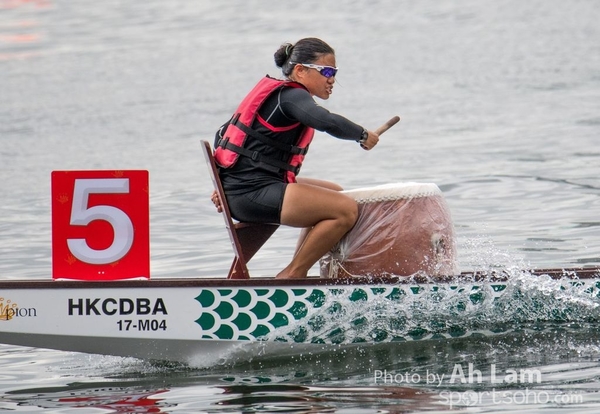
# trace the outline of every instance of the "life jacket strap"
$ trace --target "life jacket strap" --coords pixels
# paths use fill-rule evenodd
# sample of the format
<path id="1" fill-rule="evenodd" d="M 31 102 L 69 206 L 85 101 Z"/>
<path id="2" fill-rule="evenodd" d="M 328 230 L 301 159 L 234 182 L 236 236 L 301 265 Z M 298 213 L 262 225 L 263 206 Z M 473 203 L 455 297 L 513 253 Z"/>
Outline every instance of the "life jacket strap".
<path id="1" fill-rule="evenodd" d="M 250 158 L 255 161 L 279 168 L 297 175 L 300 169 L 299 165 L 295 167 L 287 163 L 267 156 L 262 155 L 259 151 L 252 151 L 240 146 L 234 144 L 230 142 L 228 138 L 221 138 L 218 143 L 219 147 L 232 151 L 239 154 Z"/>
<path id="2" fill-rule="evenodd" d="M 308 148 L 301 148 L 297 146 L 293 145 L 286 144 L 268 137 L 251 128 L 245 124 L 238 120 L 239 116 L 235 116 L 231 123 L 248 135 L 258 140 L 267 145 L 278 149 L 284 151 L 293 155 L 304 155 L 308 152 Z"/>

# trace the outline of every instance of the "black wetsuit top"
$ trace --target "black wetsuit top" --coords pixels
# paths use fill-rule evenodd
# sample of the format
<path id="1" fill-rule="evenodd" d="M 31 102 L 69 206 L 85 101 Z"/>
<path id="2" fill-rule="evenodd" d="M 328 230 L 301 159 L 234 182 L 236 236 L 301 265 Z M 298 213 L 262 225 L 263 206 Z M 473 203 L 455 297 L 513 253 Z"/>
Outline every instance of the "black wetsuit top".
<path id="1" fill-rule="evenodd" d="M 274 127 L 288 127 L 300 122 L 301 126 L 287 131 L 277 133 L 277 139 L 290 144 L 294 144 L 301 133 L 304 125 L 329 134 L 337 138 L 358 141 L 361 137 L 363 128 L 342 116 L 332 113 L 316 103 L 307 90 L 300 88 L 285 87 L 269 96 L 258 111 L 261 117 Z M 226 193 L 233 194 L 239 194 L 271 182 L 284 180 L 285 171 L 272 167 L 267 166 L 244 156 L 240 156 L 234 166 L 219 171 Z M 247 148 L 251 150 L 259 150 L 265 155 L 284 160 L 289 156 L 281 151 L 274 148 L 266 148 L 265 144 L 248 138 Z M 257 128 L 258 121 L 252 126 Z"/>

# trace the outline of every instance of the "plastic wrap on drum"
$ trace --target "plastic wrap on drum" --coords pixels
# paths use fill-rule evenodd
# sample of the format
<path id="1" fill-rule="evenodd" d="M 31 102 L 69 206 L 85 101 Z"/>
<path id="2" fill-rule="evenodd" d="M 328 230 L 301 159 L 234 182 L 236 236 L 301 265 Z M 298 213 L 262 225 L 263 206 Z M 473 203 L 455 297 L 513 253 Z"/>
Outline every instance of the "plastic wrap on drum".
<path id="1" fill-rule="evenodd" d="M 328 277 L 339 277 L 355 275 L 368 276 L 397 275 L 406 276 L 421 272 L 431 276 L 451 275 L 456 273 L 456 251 L 453 226 L 449 209 L 441 191 L 435 184 L 399 183 L 369 188 L 348 191 L 344 192 L 355 199 L 359 205 L 359 217 L 356 224 L 320 262 L 321 276 Z"/>

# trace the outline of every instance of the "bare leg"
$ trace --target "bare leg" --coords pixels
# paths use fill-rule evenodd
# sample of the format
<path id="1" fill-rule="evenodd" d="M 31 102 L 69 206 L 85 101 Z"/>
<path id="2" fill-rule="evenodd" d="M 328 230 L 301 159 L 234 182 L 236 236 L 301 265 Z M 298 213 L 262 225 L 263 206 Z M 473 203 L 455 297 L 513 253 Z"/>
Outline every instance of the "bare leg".
<path id="1" fill-rule="evenodd" d="M 337 191 L 342 191 L 343 189 L 342 187 L 335 183 L 324 180 L 309 178 L 297 178 L 297 182 L 303 184 L 308 184 L 320 187 L 326 188 Z M 303 228 L 300 232 L 295 251 L 294 256 L 298 253 L 308 234 L 312 229 L 312 225 L 311 227 Z"/>
<path id="2" fill-rule="evenodd" d="M 336 183 L 324 180 L 317 179 L 311 178 L 297 178 L 297 182 L 303 184 L 308 184 L 320 187 L 326 188 L 337 191 L 342 191 L 343 189 L 341 186 Z"/>
<path id="3" fill-rule="evenodd" d="M 308 271 L 312 266 L 319 259 L 337 243 L 345 233 L 349 231 L 356 222 L 358 215 L 358 206 L 354 200 L 338 191 L 339 185 L 335 189 L 309 184 L 305 181 L 288 185 L 284 197 L 281 216 L 281 224 L 296 227 L 312 228 L 306 235 L 305 239 L 300 245 L 291 263 L 276 276 L 280 278 L 302 278 L 307 276 Z"/>

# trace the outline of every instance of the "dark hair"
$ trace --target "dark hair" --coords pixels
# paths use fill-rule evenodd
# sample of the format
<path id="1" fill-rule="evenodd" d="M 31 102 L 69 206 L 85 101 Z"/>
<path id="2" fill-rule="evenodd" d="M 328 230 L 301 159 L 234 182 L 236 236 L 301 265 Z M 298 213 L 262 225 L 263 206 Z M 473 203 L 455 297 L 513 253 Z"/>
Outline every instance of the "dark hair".
<path id="1" fill-rule="evenodd" d="M 305 38 L 300 40 L 293 45 L 290 43 L 283 43 L 274 55 L 275 64 L 282 69 L 283 74 L 286 76 L 290 75 L 294 66 L 289 62 L 302 63 L 313 63 L 325 54 L 335 54 L 334 49 L 330 47 L 327 43 L 317 38 Z"/>

